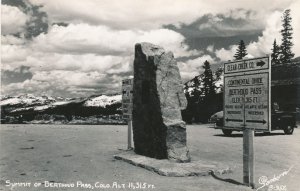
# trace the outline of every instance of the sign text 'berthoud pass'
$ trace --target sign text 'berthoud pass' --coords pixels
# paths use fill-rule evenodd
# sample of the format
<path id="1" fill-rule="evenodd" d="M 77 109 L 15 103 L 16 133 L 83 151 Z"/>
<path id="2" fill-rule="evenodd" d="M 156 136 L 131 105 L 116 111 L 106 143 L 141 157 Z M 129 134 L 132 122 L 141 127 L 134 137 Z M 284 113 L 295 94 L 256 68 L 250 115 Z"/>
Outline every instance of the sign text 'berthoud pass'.
<path id="1" fill-rule="evenodd" d="M 269 57 L 264 57 L 262 58 L 258 58 L 225 63 L 224 66 L 224 126 L 228 128 L 240 129 L 247 128 L 253 128 L 257 130 L 263 130 L 268 131 L 270 127 L 270 64 Z"/>

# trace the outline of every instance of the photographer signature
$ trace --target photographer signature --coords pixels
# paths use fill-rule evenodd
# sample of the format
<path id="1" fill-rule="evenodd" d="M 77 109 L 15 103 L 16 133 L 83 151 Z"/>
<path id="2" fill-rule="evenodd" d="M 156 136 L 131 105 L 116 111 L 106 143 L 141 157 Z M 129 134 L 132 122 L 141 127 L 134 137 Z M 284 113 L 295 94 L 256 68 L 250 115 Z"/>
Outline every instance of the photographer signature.
<path id="1" fill-rule="evenodd" d="M 274 177 L 268 180 L 268 177 L 266 176 L 261 176 L 258 181 L 262 186 L 256 189 L 256 191 L 257 191 L 265 187 L 270 185 L 275 182 L 279 181 L 280 179 L 288 174 L 293 167 L 294 166 L 290 167 L 287 171 L 285 171 L 280 174 L 276 176 L 277 175 L 272 176 Z"/>

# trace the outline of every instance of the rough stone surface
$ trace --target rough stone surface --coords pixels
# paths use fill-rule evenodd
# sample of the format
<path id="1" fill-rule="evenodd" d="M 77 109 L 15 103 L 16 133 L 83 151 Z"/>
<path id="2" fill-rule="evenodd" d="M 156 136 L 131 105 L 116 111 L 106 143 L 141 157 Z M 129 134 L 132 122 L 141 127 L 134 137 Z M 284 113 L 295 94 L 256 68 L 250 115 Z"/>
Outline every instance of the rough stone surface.
<path id="1" fill-rule="evenodd" d="M 189 151 L 186 146 L 186 130 L 185 123 L 182 121 L 181 110 L 185 108 L 187 104 L 185 96 L 183 93 L 183 86 L 177 64 L 172 52 L 167 52 L 161 47 L 148 43 L 137 43 L 135 47 L 134 74 L 133 97 L 133 135 L 135 151 L 138 154 L 158 159 L 169 159 L 178 162 L 186 162 L 190 161 Z"/>
<path id="2" fill-rule="evenodd" d="M 176 163 L 169 160 L 157 160 L 144 156 L 138 155 L 131 151 L 128 151 L 115 155 L 114 158 L 120 160 L 127 162 L 136 166 L 138 166 L 154 172 L 160 175 L 165 176 L 176 177 L 199 176 L 208 176 L 212 174 L 224 174 L 231 173 L 232 169 L 227 166 L 217 163 L 210 161 L 192 161 L 188 163 Z"/>

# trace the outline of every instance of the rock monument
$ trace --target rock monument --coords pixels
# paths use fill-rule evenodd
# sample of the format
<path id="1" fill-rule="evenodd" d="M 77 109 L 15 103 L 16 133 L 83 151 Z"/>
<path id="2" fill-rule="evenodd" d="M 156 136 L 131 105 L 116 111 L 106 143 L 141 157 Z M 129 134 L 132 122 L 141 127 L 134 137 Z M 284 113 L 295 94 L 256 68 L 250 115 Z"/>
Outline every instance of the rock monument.
<path id="1" fill-rule="evenodd" d="M 186 129 L 185 122 L 182 121 L 181 110 L 185 108 L 187 103 L 183 90 L 183 86 L 177 64 L 172 52 L 167 52 L 161 47 L 148 43 L 139 43 L 135 45 L 134 73 L 133 96 L 133 135 L 135 152 L 138 154 L 158 159 L 167 159 L 178 162 L 189 162 L 190 158 L 188 149 L 186 145 Z"/>

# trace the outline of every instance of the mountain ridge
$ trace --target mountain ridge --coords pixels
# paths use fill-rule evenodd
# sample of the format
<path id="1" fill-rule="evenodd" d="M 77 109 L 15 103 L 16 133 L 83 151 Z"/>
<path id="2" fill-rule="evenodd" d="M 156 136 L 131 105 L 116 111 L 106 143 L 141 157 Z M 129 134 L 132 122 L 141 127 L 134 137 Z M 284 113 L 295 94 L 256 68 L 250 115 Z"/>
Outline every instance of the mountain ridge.
<path id="1" fill-rule="evenodd" d="M 67 98 L 47 96 L 36 96 L 32 94 L 23 94 L 16 96 L 1 96 L 0 107 L 1 105 L 1 123 L 20 122 L 26 121 L 28 124 L 32 121 L 36 120 L 36 118 L 43 119 L 45 115 L 47 119 L 49 116 L 47 115 L 55 116 L 66 121 L 71 121 L 75 118 L 97 116 L 106 116 L 115 115 L 120 116 L 117 118 L 121 118 L 121 104 L 122 96 L 119 94 L 105 95 L 103 94 L 99 95 L 95 95 L 84 98 Z"/>

